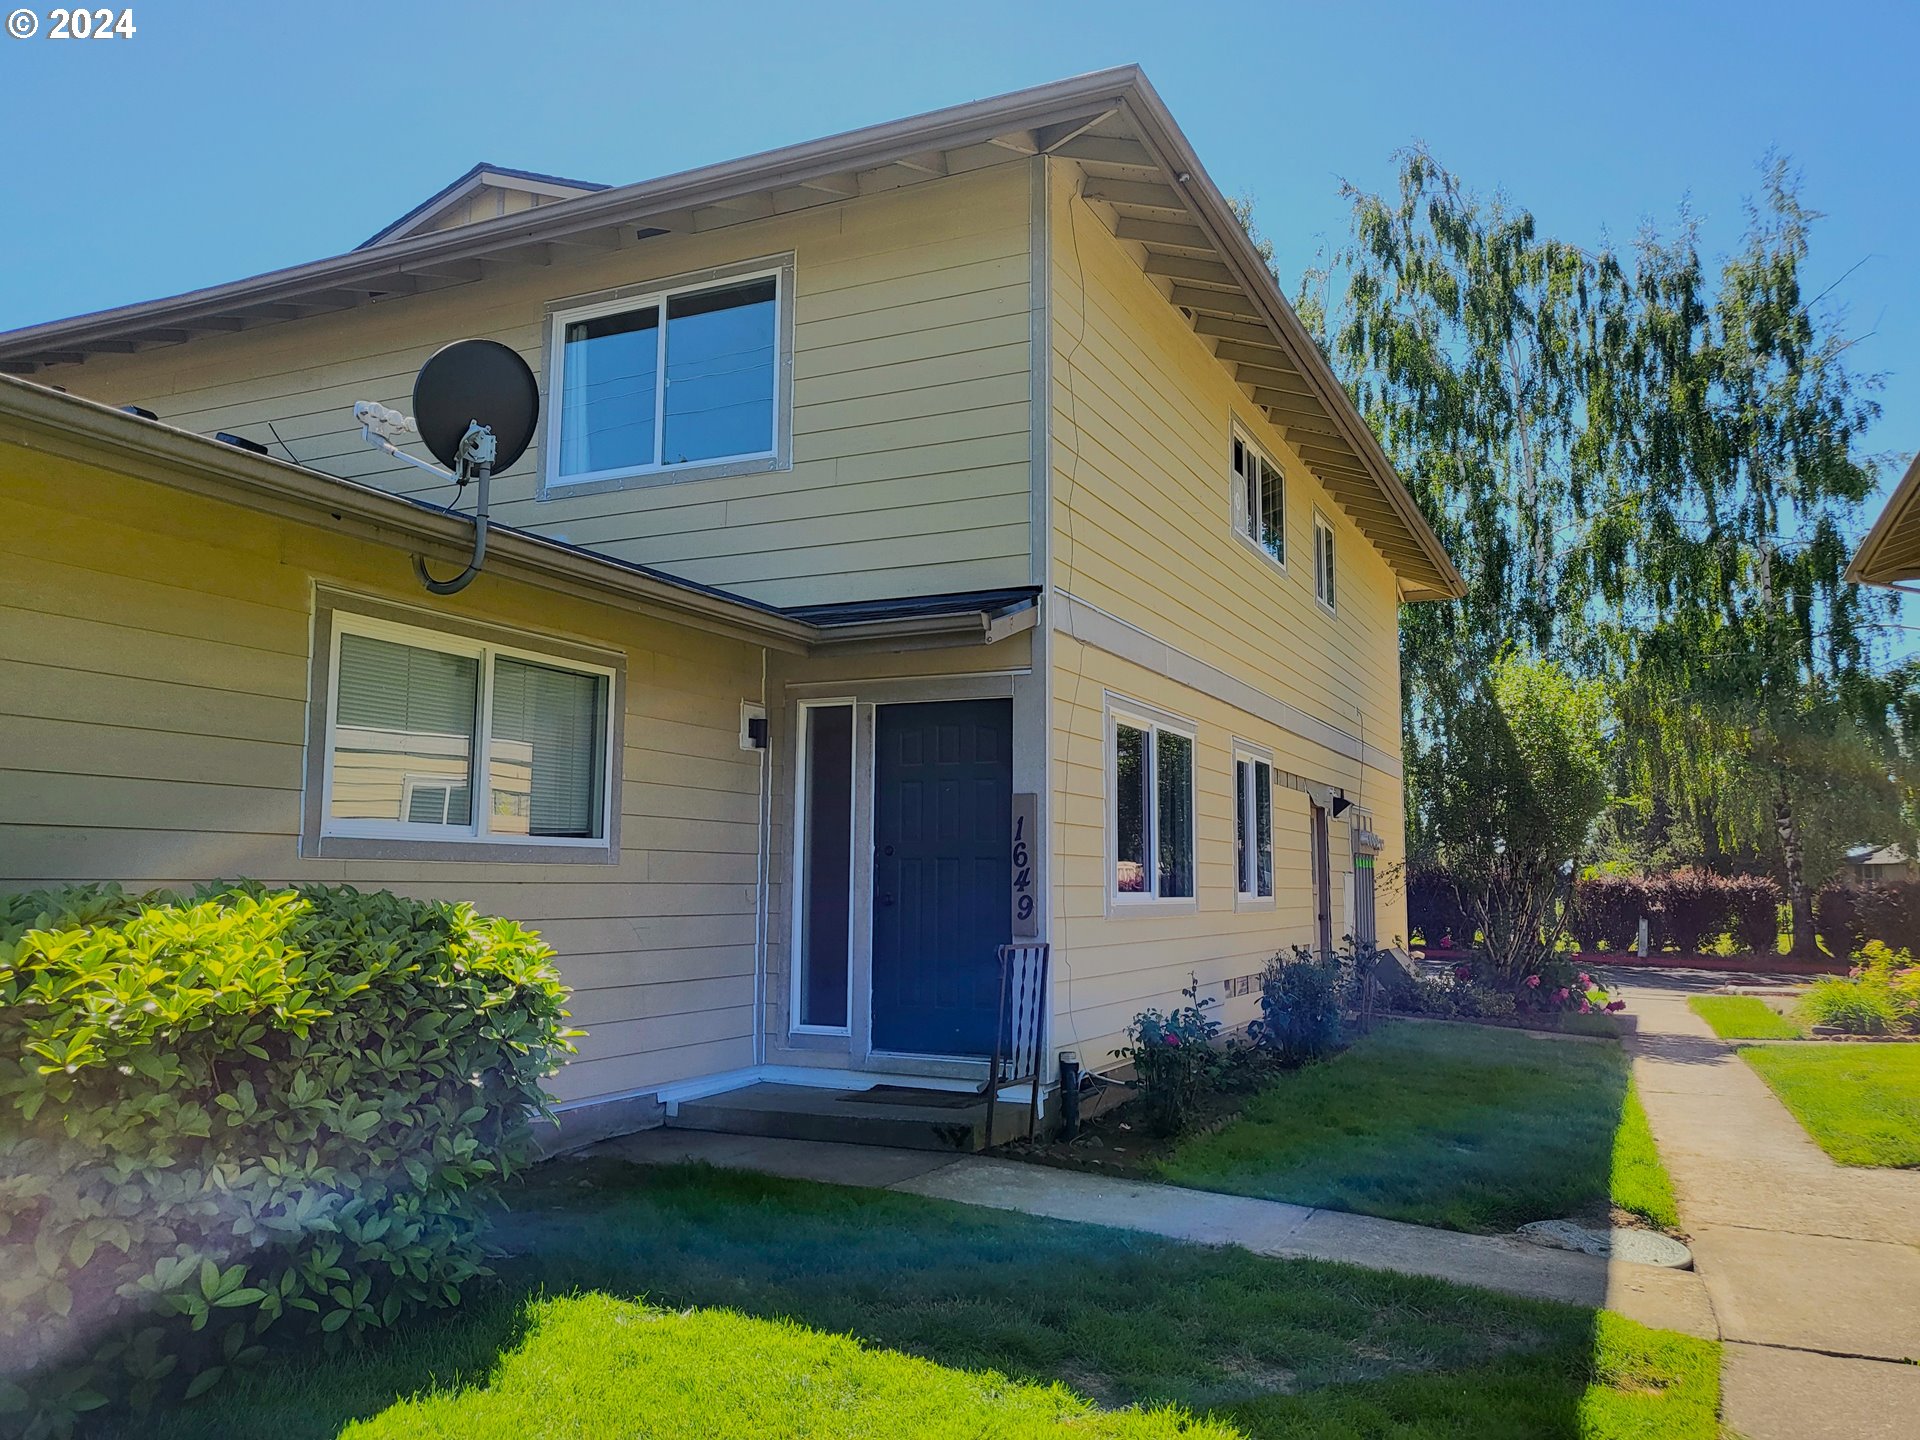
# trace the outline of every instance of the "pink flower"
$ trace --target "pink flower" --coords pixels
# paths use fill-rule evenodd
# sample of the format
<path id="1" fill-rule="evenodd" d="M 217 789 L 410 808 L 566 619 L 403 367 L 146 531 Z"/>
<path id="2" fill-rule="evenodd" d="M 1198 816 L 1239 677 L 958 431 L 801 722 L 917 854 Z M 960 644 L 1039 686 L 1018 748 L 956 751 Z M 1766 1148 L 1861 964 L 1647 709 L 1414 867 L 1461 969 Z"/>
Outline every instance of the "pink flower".
<path id="1" fill-rule="evenodd" d="M 1579 1012 L 1583 1014 L 1590 1013 L 1592 1008 L 1591 1003 L 1582 998 L 1579 1005 Z"/>
<path id="2" fill-rule="evenodd" d="M 1525 983 L 1530 988 L 1537 988 L 1541 982 L 1541 977 L 1538 974 L 1527 976 Z"/>
<path id="3" fill-rule="evenodd" d="M 1164 1043 L 1170 1046 L 1176 1046 L 1180 1044 L 1180 1038 L 1177 1034 L 1169 1033 L 1164 1036 Z"/>
<path id="4" fill-rule="evenodd" d="M 1578 983 L 1583 989 L 1591 986 L 1591 980 L 1589 975 L 1582 971 L 1577 977 Z"/>
<path id="5" fill-rule="evenodd" d="M 1605 1009 L 1608 1013 L 1612 1013 L 1624 1010 L 1627 1003 L 1623 1000 L 1616 1000 L 1607 1004 Z"/>
<path id="6" fill-rule="evenodd" d="M 1558 1002 L 1564 1003 L 1568 999 L 1570 992 L 1566 987 L 1562 987 L 1554 993 L 1554 999 Z"/>

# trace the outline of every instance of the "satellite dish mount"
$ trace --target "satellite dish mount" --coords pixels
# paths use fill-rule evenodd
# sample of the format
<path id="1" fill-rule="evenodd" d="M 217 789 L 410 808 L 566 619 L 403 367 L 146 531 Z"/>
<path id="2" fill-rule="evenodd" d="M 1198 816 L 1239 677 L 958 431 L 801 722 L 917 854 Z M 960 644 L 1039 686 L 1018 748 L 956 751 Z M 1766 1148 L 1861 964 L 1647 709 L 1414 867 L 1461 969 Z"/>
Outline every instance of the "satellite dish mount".
<path id="1" fill-rule="evenodd" d="M 537 425 L 539 398 L 534 375 L 518 353 L 494 340 L 465 340 L 447 345 L 430 357 L 417 376 L 413 392 L 413 415 L 408 416 L 373 402 L 357 402 L 353 408 L 366 440 L 394 457 L 451 480 L 462 490 L 470 483 L 477 485 L 473 547 L 467 567 L 446 581 L 434 578 L 422 556 L 414 556 L 414 569 L 424 588 L 436 595 L 458 594 L 479 574 L 484 562 L 489 526 L 490 479 L 495 470 L 509 467 L 525 453 Z M 438 467 L 398 449 L 398 442 L 417 436 L 440 463 Z"/>

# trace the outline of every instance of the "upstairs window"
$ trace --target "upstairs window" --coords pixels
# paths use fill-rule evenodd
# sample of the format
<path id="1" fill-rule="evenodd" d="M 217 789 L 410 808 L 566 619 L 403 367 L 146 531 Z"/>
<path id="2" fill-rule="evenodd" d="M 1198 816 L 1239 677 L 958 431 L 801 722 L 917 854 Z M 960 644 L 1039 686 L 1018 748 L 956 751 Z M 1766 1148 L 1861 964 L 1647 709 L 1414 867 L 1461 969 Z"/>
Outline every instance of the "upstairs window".
<path id="1" fill-rule="evenodd" d="M 1140 903 L 1155 900 L 1191 900 L 1195 894 L 1195 785 L 1193 736 L 1158 720 L 1115 714 L 1113 720 L 1112 894 L 1117 903 Z"/>
<path id="2" fill-rule="evenodd" d="M 1236 428 L 1231 436 L 1231 476 L 1234 522 L 1236 531 L 1283 568 L 1286 562 L 1284 479 L 1278 467 Z"/>
<path id="3" fill-rule="evenodd" d="M 549 438 L 548 485 L 558 487 L 635 477 L 679 478 L 690 470 L 777 458 L 780 446 L 783 306 L 788 274 L 777 270 L 651 292 L 553 314 L 550 350 L 553 431 Z"/>
<path id="4" fill-rule="evenodd" d="M 1332 524 L 1323 516 L 1317 513 L 1314 518 L 1315 540 L 1315 580 L 1316 596 L 1320 604 L 1330 612 L 1336 610 L 1335 539 Z"/>

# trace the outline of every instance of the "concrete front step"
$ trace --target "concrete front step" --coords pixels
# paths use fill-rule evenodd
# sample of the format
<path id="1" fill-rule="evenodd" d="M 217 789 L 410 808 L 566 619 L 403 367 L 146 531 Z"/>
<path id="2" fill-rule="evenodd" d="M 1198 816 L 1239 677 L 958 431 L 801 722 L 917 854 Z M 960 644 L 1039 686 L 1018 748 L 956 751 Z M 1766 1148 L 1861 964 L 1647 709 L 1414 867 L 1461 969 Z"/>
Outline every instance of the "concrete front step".
<path id="1" fill-rule="evenodd" d="M 788 1139 L 841 1142 L 953 1153 L 971 1153 L 987 1148 L 985 1100 L 969 1092 L 906 1089 L 892 1086 L 870 1090 L 847 1090 L 759 1081 L 739 1089 L 680 1103 L 665 1122 L 671 1128 Z M 1028 1112 L 1024 1092 L 1019 1103 L 1003 1095 L 995 1113 L 996 1144 L 1026 1133 Z"/>

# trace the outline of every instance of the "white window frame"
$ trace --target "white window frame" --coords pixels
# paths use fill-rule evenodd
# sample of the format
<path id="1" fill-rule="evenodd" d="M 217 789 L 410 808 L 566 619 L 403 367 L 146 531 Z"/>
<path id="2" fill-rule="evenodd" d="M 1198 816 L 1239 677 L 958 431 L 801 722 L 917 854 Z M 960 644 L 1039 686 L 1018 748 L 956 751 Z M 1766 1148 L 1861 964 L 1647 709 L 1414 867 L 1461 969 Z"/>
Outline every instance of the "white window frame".
<path id="1" fill-rule="evenodd" d="M 854 1013 L 855 931 L 859 877 L 856 863 L 857 817 L 862 755 L 859 707 L 855 696 L 832 698 L 814 698 L 798 701 L 795 727 L 793 840 L 789 953 L 788 1017 L 790 1034 L 851 1037 Z M 849 769 L 850 821 L 848 843 L 848 932 L 846 1025 L 834 1027 L 801 1023 L 803 899 L 807 850 L 806 805 L 810 777 L 809 746 L 812 710 L 842 707 L 853 711 Z"/>
<path id="2" fill-rule="evenodd" d="M 329 640 L 319 838 L 418 842 L 438 845 L 505 846 L 578 851 L 608 851 L 612 845 L 613 809 L 621 802 L 614 785 L 614 753 L 621 739 L 615 708 L 619 691 L 615 669 L 585 661 L 345 611 L 335 611 Z M 471 760 L 471 823 L 463 827 L 365 819 L 337 819 L 332 812 L 337 734 L 341 642 L 350 634 L 478 660 L 480 679 Z M 600 814 L 595 837 L 543 836 L 491 829 L 491 760 L 494 661 L 504 656 L 568 672 L 601 676 L 605 680 Z"/>
<path id="3" fill-rule="evenodd" d="M 1314 531 L 1315 565 L 1314 581 L 1316 602 L 1329 615 L 1337 614 L 1337 590 L 1335 529 L 1332 523 L 1317 507 L 1313 515 Z"/>
<path id="4" fill-rule="evenodd" d="M 1277 834 L 1276 772 L 1270 750 L 1237 739 L 1233 748 L 1233 768 L 1231 772 L 1235 793 L 1235 880 L 1237 909 L 1274 909 L 1277 903 L 1278 871 L 1274 860 Z M 1267 852 L 1274 894 L 1260 895 L 1258 891 L 1257 767 L 1265 767 L 1268 773 L 1269 832 Z M 1238 848 L 1238 825 L 1241 804 L 1246 806 L 1250 839 L 1244 866 Z M 1240 783 L 1240 767 L 1243 763 L 1248 766 L 1245 786 Z"/>
<path id="5" fill-rule="evenodd" d="M 1119 702 L 1109 705 L 1106 723 L 1107 839 L 1104 847 L 1109 909 L 1117 912 L 1184 911 L 1196 909 L 1200 881 L 1198 861 L 1199 839 L 1198 783 L 1200 754 L 1195 724 L 1142 705 Z M 1188 870 L 1193 878 L 1194 896 L 1160 896 L 1158 890 L 1160 800 L 1158 736 L 1165 732 L 1184 737 L 1194 750 L 1189 779 L 1189 807 L 1194 819 Z M 1122 892 L 1118 886 L 1118 757 L 1117 730 L 1121 725 L 1146 732 L 1149 767 L 1145 822 L 1145 886 L 1141 892 Z"/>
<path id="6" fill-rule="evenodd" d="M 1231 422 L 1228 452 L 1233 531 L 1240 541 L 1269 564 L 1284 574 L 1288 568 L 1289 540 L 1286 523 L 1286 502 L 1287 478 L 1284 471 L 1263 446 L 1253 440 L 1247 427 L 1236 419 Z M 1262 463 L 1272 472 L 1278 483 L 1280 499 L 1280 532 L 1281 554 L 1277 556 L 1264 544 L 1257 531 L 1263 506 L 1248 506 L 1247 477 L 1233 466 L 1233 446 L 1241 446 L 1243 457 L 1250 457 L 1256 465 Z M 1260 478 L 1257 482 L 1264 500 L 1265 480 Z"/>
<path id="7" fill-rule="evenodd" d="M 684 276 L 601 301 L 553 309 L 548 316 L 547 355 L 547 422 L 542 469 L 542 498 L 581 492 L 583 487 L 602 489 L 775 468 L 783 463 L 790 411 L 792 263 L 790 259 Z M 668 376 L 666 368 L 667 302 L 674 297 L 735 286 L 770 277 L 775 283 L 772 435 L 767 449 L 669 464 L 658 463 L 568 474 L 560 471 L 564 411 L 565 329 L 570 323 L 658 307 L 654 435 L 656 457 L 662 453 Z"/>

